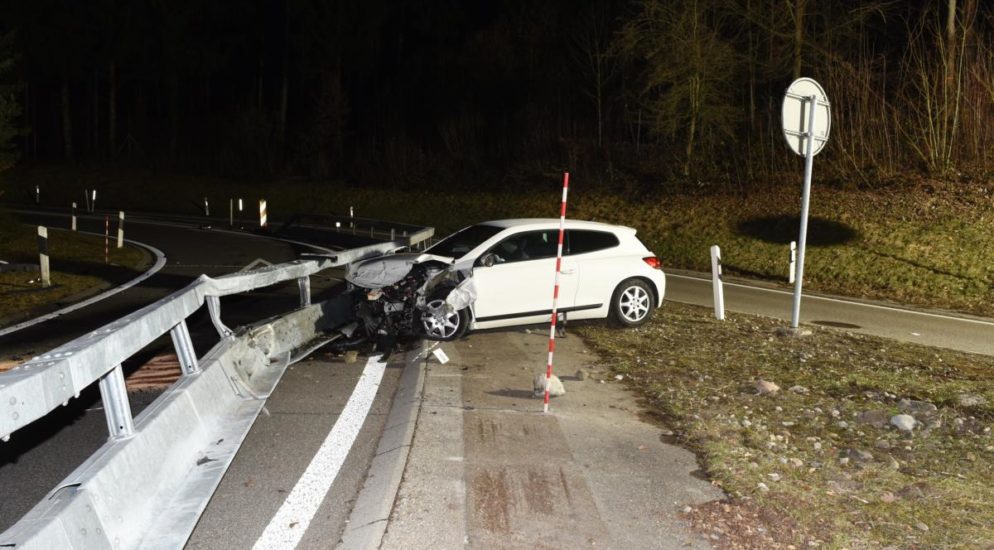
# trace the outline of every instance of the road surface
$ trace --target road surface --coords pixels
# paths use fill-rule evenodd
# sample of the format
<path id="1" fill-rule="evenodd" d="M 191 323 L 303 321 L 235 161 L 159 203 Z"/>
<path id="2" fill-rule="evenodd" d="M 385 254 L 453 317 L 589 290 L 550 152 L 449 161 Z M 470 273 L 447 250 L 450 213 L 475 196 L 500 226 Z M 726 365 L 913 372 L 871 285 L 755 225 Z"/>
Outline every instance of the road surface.
<path id="1" fill-rule="evenodd" d="M 801 308 L 801 324 L 811 324 L 832 327 L 909 342 L 987 355 L 994 355 L 994 320 L 940 312 L 918 310 L 875 302 L 866 302 L 836 297 L 803 294 Z M 783 319 L 790 322 L 793 291 L 726 280 L 724 286 L 725 310 Z M 667 300 L 707 306 L 713 306 L 712 284 L 710 278 L 703 274 L 680 272 L 667 274 Z"/>

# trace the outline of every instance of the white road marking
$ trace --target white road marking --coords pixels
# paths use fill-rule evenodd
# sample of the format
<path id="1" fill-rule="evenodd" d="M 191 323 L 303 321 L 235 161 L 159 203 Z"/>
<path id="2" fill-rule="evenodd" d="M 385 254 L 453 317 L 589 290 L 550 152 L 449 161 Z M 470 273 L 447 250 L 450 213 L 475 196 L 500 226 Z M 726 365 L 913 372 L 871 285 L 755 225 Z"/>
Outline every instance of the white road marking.
<path id="1" fill-rule="evenodd" d="M 941 319 L 964 322 L 988 326 L 994 326 L 994 322 L 985 320 L 926 312 L 882 305 L 814 295 L 802 294 L 805 299 L 817 300 L 890 311 Z M 793 295 L 792 291 L 765 288 L 736 283 L 725 282 L 724 285 L 784 295 Z M 669 274 L 666 277 L 671 277 L 710 283 L 710 279 L 685 275 Z"/>
<path id="2" fill-rule="evenodd" d="M 378 355 L 369 358 L 363 372 L 339 418 L 300 478 L 253 547 L 257 550 L 282 549 L 291 549 L 297 546 L 340 470 L 367 416 L 378 389 L 387 364 Z"/>

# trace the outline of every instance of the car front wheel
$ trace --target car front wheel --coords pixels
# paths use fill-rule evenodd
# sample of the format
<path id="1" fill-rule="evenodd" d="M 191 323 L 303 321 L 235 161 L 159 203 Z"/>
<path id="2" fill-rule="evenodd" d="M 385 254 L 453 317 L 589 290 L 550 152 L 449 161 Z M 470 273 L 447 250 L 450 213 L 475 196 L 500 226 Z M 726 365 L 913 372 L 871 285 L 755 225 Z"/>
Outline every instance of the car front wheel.
<path id="1" fill-rule="evenodd" d="M 424 336 L 430 340 L 449 341 L 458 338 L 464 334 L 469 324 L 469 313 L 465 308 L 457 312 L 447 311 L 444 297 L 434 297 L 426 303 L 426 308 L 421 314 L 421 325 Z"/>
<path id="2" fill-rule="evenodd" d="M 611 319 L 616 323 L 625 327 L 637 327 L 648 321 L 655 308 L 652 289 L 645 281 L 633 278 L 624 281 L 615 289 L 611 301 Z"/>

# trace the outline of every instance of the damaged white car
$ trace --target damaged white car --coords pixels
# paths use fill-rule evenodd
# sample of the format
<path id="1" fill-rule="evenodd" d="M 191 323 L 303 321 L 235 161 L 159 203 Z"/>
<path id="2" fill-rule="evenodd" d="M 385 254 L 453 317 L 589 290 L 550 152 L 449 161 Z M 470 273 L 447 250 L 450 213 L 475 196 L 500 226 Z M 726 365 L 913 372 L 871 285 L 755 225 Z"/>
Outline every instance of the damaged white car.
<path id="1" fill-rule="evenodd" d="M 548 322 L 551 314 L 559 225 L 559 219 L 508 219 L 469 226 L 435 244 L 422 254 L 394 254 L 354 263 L 345 277 L 357 292 L 355 311 L 368 339 L 391 341 L 403 336 L 422 336 L 436 340 L 454 340 L 469 330 Z M 634 228 L 593 222 L 566 220 L 557 311 L 569 319 L 610 318 L 621 326 L 635 327 L 647 322 L 655 309 L 663 304 L 666 280 L 659 260 L 637 239 Z"/>

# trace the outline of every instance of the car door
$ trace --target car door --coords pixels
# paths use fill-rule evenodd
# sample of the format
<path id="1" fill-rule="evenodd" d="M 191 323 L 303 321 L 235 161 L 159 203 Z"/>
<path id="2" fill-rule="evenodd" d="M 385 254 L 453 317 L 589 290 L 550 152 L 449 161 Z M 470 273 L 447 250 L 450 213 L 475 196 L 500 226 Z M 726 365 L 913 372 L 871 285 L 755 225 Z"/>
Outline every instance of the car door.
<path id="1" fill-rule="evenodd" d="M 497 243 L 481 256 L 491 253 L 496 255 L 495 262 L 492 266 L 476 265 L 472 271 L 477 294 L 474 310 L 476 323 L 486 326 L 497 326 L 538 322 L 548 319 L 551 313 L 558 237 L 558 228 L 548 230 L 524 231 L 511 235 Z M 578 276 L 574 263 L 565 258 L 561 266 L 560 287 L 558 302 L 559 310 L 574 306 Z"/>
<path id="2" fill-rule="evenodd" d="M 629 264 L 620 260 L 618 253 L 620 242 L 616 235 L 609 231 L 573 229 L 567 231 L 567 241 L 569 245 L 566 255 L 584 274 L 576 293 L 575 302 L 578 311 L 598 310 L 608 303 L 615 286 L 624 276 L 623 272 Z"/>

